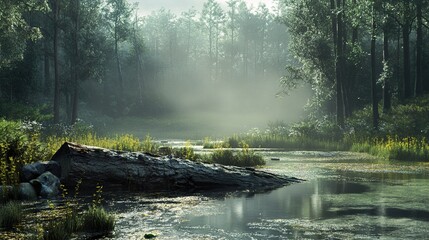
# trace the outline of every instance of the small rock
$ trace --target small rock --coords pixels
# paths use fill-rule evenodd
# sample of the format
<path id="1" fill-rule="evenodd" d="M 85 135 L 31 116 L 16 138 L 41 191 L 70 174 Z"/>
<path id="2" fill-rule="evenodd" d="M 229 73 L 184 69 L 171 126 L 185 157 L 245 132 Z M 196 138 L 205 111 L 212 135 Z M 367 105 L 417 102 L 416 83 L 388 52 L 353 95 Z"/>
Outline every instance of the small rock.
<path id="1" fill-rule="evenodd" d="M 43 162 L 39 161 L 31 164 L 25 165 L 21 170 L 21 181 L 24 182 L 28 182 L 33 179 L 37 178 L 45 172 L 49 171 L 53 174 L 59 178 L 61 177 L 61 167 L 59 163 L 54 161 L 47 161 Z"/>
<path id="2" fill-rule="evenodd" d="M 146 239 L 153 239 L 157 237 L 155 234 L 149 233 L 150 234 L 145 234 L 144 237 Z"/>
<path id="3" fill-rule="evenodd" d="M 36 179 L 31 180 L 30 182 L 39 195 L 43 198 L 51 198 L 56 196 L 59 194 L 59 190 L 60 182 L 59 178 L 48 171 L 49 172 L 46 172 L 41 175 Z"/>
<path id="4" fill-rule="evenodd" d="M 37 194 L 34 188 L 30 183 L 26 182 L 27 183 L 21 183 L 19 184 L 18 193 L 19 199 L 24 200 L 32 201 L 37 199 Z"/>

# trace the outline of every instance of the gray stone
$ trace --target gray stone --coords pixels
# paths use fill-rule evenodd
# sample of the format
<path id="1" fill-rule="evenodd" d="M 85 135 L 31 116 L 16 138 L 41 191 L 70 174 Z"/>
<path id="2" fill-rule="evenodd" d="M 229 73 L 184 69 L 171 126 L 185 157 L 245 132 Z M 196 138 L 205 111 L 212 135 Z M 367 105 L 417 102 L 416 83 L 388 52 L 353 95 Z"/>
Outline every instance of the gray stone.
<path id="1" fill-rule="evenodd" d="M 61 173 L 61 168 L 58 162 L 52 161 L 39 162 L 41 161 L 26 165 L 21 169 L 21 181 L 24 182 L 28 182 L 33 179 L 37 178 L 45 172 L 49 171 L 53 174 L 58 177 L 60 177 Z"/>
<path id="2" fill-rule="evenodd" d="M 60 182 L 59 178 L 48 171 L 49 172 L 46 172 L 41 175 L 36 179 L 31 180 L 30 182 L 40 197 L 44 198 L 51 198 L 57 196 L 59 193 Z"/>
<path id="3" fill-rule="evenodd" d="M 18 193 L 19 199 L 24 200 L 32 201 L 37 199 L 37 194 L 35 190 L 31 184 L 27 182 L 25 183 L 20 183 L 19 187 L 18 188 Z"/>

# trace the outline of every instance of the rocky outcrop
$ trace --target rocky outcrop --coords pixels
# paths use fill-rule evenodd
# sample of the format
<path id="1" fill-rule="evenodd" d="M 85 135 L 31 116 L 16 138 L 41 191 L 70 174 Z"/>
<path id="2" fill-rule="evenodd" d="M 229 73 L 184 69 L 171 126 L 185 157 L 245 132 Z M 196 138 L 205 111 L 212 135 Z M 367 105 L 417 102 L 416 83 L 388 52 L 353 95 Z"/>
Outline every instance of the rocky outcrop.
<path id="1" fill-rule="evenodd" d="M 220 164 L 205 164 L 186 160 L 167 157 L 155 157 L 144 153 L 134 152 L 124 152 L 66 142 L 62 146 L 51 159 L 61 164 L 61 180 L 67 185 L 73 185 L 81 180 L 83 185 L 91 186 L 98 183 L 107 187 L 113 185 L 123 185 L 137 187 L 143 190 L 182 189 L 193 189 L 230 188 L 236 190 L 240 189 L 259 190 L 265 190 L 277 188 L 292 183 L 299 182 L 300 180 L 293 178 L 253 169 L 219 165 Z"/>

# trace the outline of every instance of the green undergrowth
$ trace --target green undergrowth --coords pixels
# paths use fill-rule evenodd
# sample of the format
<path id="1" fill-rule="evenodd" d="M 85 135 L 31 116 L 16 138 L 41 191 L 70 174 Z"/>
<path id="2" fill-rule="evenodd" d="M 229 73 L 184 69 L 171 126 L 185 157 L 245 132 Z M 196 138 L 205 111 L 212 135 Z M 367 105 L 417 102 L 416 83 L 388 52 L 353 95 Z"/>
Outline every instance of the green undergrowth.
<path id="1" fill-rule="evenodd" d="M 0 229 L 2 228 L 6 229 L 10 229 L 12 228 L 21 222 L 24 216 L 24 215 L 21 204 L 18 202 L 11 201 L 1 206 L 0 207 Z"/>
<path id="2" fill-rule="evenodd" d="M 239 143 L 244 141 L 252 148 L 280 148 L 286 150 L 308 150 L 331 151 L 346 151 L 365 152 L 384 159 L 408 161 L 429 161 L 429 95 L 416 98 L 403 104 L 395 104 L 388 113 L 380 113 L 379 127 L 375 130 L 372 125 L 372 108 L 367 107 L 355 112 L 347 120 L 344 128 L 340 128 L 335 123 L 335 119 L 331 116 L 317 117 L 310 117 L 303 121 L 289 125 L 281 122 L 271 123 L 266 130 L 253 129 L 247 133 L 233 136 L 228 138 L 221 143 L 208 142 L 204 144 L 204 148 L 239 147 Z"/>
<path id="3" fill-rule="evenodd" d="M 87 238 L 92 239 L 93 234 L 98 238 L 109 235 L 115 229 L 115 216 L 107 212 L 102 206 L 102 185 L 97 185 L 95 193 L 93 195 L 93 200 L 91 205 L 84 211 L 78 211 L 80 204 L 76 197 L 79 191 L 80 181 L 75 188 L 75 195 L 69 198 L 67 190 L 62 186 L 63 195 L 61 196 L 66 200 L 64 209 L 57 209 L 57 205 L 51 204 L 52 212 L 56 212 L 59 214 L 51 214 L 51 220 L 43 227 L 43 239 L 48 240 L 71 239 L 73 235 L 79 233 L 88 234 Z"/>
<path id="4" fill-rule="evenodd" d="M 230 165 L 243 167 L 252 166 L 261 166 L 266 164 L 262 156 L 249 149 L 249 145 L 242 141 L 241 147 L 241 151 L 235 153 L 231 150 L 226 150 L 221 148 L 214 151 L 210 157 L 210 162 L 215 163 L 226 165 Z"/>

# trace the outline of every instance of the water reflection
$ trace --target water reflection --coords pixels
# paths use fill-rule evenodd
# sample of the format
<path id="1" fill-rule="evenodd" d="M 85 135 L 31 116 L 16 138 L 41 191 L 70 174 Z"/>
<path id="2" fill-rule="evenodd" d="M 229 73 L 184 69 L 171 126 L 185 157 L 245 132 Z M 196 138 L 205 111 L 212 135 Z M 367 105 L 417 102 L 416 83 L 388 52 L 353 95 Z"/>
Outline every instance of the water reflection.
<path id="1" fill-rule="evenodd" d="M 281 161 L 269 161 L 267 167 L 273 172 L 312 180 L 264 193 L 235 193 L 226 195 L 221 193 L 188 193 L 192 196 L 182 196 L 146 197 L 139 195 L 124 201 L 112 200 L 112 209 L 118 213 L 117 231 L 114 239 L 142 239 L 144 233 L 154 231 L 160 234 L 159 239 L 333 239 L 375 239 L 379 238 L 398 239 L 426 239 L 429 234 L 429 204 L 427 196 L 427 187 L 429 183 L 428 171 L 420 169 L 418 165 L 389 165 L 375 162 L 371 159 L 356 158 L 353 154 L 340 152 L 332 153 L 310 152 L 265 152 L 264 158 L 279 157 Z"/>
<path id="2" fill-rule="evenodd" d="M 181 224 L 182 229 L 192 228 L 194 232 L 199 229 L 204 232 L 220 229 L 227 231 L 260 234 L 273 237 L 285 237 L 300 236 L 309 231 L 306 226 L 301 225 L 307 221 L 313 223 L 335 221 L 330 227 L 324 226 L 317 226 L 318 230 L 314 231 L 310 238 L 325 237 L 323 229 L 333 228 L 337 232 L 360 234 L 371 234 L 375 236 L 385 232 L 396 231 L 397 227 L 387 226 L 382 221 L 370 227 L 371 231 L 365 227 L 353 228 L 349 226 L 341 226 L 346 222 L 358 225 L 363 223 L 356 219 L 374 217 L 378 219 L 407 219 L 415 221 L 429 221 L 429 210 L 405 209 L 397 207 L 387 207 L 382 195 L 378 195 L 378 191 L 386 186 L 382 183 L 354 182 L 342 180 L 316 179 L 304 183 L 296 184 L 264 194 L 257 194 L 252 197 L 236 197 L 217 202 L 218 207 L 223 209 L 220 213 L 195 216 L 191 214 L 185 217 L 188 221 Z M 365 201 L 355 201 L 355 198 L 366 198 Z M 299 219 L 298 223 L 294 222 Z"/>
<path id="3" fill-rule="evenodd" d="M 338 181 L 322 179 L 317 179 L 307 182 L 293 185 L 273 191 L 267 194 L 257 194 L 251 198 L 245 197 L 231 198 L 224 200 L 224 206 L 226 210 L 225 214 L 194 217 L 190 216 L 190 221 L 186 224 L 206 224 L 225 229 L 248 230 L 247 223 L 255 221 L 259 219 L 296 218 L 318 219 L 331 216 L 329 210 L 330 204 L 322 200 L 322 195 L 331 194 L 357 194 L 366 192 L 371 189 L 367 186 L 362 184 L 344 181 Z"/>

